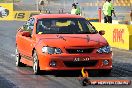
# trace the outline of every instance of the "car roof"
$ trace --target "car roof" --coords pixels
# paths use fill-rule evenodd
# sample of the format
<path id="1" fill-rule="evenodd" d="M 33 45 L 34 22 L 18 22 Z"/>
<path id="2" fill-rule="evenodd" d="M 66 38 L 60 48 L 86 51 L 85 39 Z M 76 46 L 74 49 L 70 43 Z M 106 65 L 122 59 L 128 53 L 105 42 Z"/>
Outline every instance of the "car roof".
<path id="1" fill-rule="evenodd" d="M 38 15 L 34 15 L 33 17 L 38 19 L 47 18 L 84 18 L 78 15 L 68 14 L 40 14 Z"/>

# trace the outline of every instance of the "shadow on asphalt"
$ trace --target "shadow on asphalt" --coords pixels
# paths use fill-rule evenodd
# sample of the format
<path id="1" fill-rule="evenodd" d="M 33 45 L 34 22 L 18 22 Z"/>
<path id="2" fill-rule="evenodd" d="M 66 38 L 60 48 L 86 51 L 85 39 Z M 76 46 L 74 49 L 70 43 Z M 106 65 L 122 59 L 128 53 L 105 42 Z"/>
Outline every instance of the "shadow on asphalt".
<path id="1" fill-rule="evenodd" d="M 88 70 L 89 76 L 92 77 L 132 77 L 132 71 L 131 67 L 132 69 L 132 64 L 131 63 L 119 62 L 114 61 L 113 64 L 113 68 L 110 74 L 108 75 L 107 76 L 104 71 L 104 74 L 99 74 L 98 71 L 92 70 Z M 75 71 L 70 71 L 72 70 L 68 71 L 41 71 L 39 75 L 51 75 L 57 77 L 77 77 L 81 76 L 81 70 Z M 25 67 L 20 67 L 19 70 L 21 72 L 24 74 L 30 74 L 34 75 L 32 69 L 32 67 L 27 66 Z"/>
<path id="2" fill-rule="evenodd" d="M 81 71 L 46 71 L 48 72 L 42 71 L 40 75 L 54 75 L 56 77 L 77 77 L 82 76 L 81 73 Z M 108 75 L 99 74 L 98 71 L 88 71 L 90 77 L 111 77 L 111 75 L 112 74 Z"/>
<path id="3" fill-rule="evenodd" d="M 83 76 L 81 74 L 81 70 L 71 71 L 72 70 L 66 71 L 60 70 L 62 71 L 42 71 L 38 74 L 42 76 L 45 75 L 51 75 L 57 77 L 76 77 Z M 27 66 L 25 67 L 17 67 L 17 71 L 21 73 L 22 74 L 34 75 L 32 68 L 33 67 Z M 93 70 L 89 70 L 86 72 L 88 72 L 90 77 L 111 77 L 111 73 L 110 75 L 99 74 L 98 71 Z"/>

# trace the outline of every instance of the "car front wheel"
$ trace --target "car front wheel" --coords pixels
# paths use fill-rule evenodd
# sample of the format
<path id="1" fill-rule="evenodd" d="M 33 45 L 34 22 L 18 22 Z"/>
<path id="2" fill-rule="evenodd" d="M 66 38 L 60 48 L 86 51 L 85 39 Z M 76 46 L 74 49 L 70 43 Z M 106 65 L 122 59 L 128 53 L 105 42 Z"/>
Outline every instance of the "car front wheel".
<path id="1" fill-rule="evenodd" d="M 38 56 L 36 51 L 34 51 L 33 58 L 33 71 L 35 75 L 38 75 L 40 72 L 39 63 Z"/>
<path id="2" fill-rule="evenodd" d="M 20 61 L 21 57 L 21 56 L 17 48 L 16 49 L 15 56 L 16 66 L 19 67 L 23 65 Z"/>

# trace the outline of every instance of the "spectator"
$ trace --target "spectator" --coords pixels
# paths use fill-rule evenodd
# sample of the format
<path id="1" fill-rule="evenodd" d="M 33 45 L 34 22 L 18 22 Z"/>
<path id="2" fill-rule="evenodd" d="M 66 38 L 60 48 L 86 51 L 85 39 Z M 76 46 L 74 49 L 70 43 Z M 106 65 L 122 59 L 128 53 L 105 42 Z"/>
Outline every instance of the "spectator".
<path id="1" fill-rule="evenodd" d="M 42 12 L 40 8 L 39 11 L 40 13 L 38 14 L 42 14 Z"/>
<path id="2" fill-rule="evenodd" d="M 73 3 L 72 6 L 71 14 L 76 14 L 77 16 L 77 7 L 75 3 Z"/>
<path id="3" fill-rule="evenodd" d="M 132 22 L 132 11 L 131 9 L 130 16 Z"/>
<path id="4" fill-rule="evenodd" d="M 44 9 L 44 4 L 45 4 L 44 0 L 39 0 L 38 4 L 39 4 L 38 10 L 39 8 L 42 12 Z"/>
<path id="5" fill-rule="evenodd" d="M 112 23 L 112 12 L 116 18 L 116 16 L 114 11 L 113 4 L 112 5 L 111 0 L 106 0 L 106 1 L 103 6 L 103 10 L 104 18 L 104 23 L 108 23 L 106 22 L 111 23 Z"/>
<path id="6" fill-rule="evenodd" d="M 77 9 L 77 14 L 80 15 L 81 15 L 81 9 L 79 3 L 76 3 Z"/>
<path id="7" fill-rule="evenodd" d="M 39 5 L 44 5 L 44 1 L 42 0 L 40 0 L 39 3 Z"/>
<path id="8" fill-rule="evenodd" d="M 80 7 L 76 7 L 78 6 L 74 3 L 72 5 L 71 15 L 72 14 L 80 15 Z"/>

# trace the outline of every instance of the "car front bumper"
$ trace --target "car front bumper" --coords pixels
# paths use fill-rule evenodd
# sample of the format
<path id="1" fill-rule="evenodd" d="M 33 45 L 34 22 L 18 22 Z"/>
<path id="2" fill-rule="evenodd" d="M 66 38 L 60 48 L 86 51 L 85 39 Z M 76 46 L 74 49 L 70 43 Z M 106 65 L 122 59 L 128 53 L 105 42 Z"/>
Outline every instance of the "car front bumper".
<path id="1" fill-rule="evenodd" d="M 112 69 L 112 54 L 105 54 L 101 55 L 97 54 L 81 54 L 83 55 L 79 54 L 58 54 L 52 55 L 40 54 L 39 56 L 38 54 L 39 60 L 40 71 L 41 70 L 45 70 L 49 71 L 56 70 L 81 70 L 83 66 L 84 68 L 85 66 L 85 69 L 97 70 L 102 69 Z M 53 61 L 56 63 L 56 66 L 50 66 L 50 62 Z M 104 60 L 108 60 L 109 61 L 108 65 L 104 65 L 103 62 Z"/>

